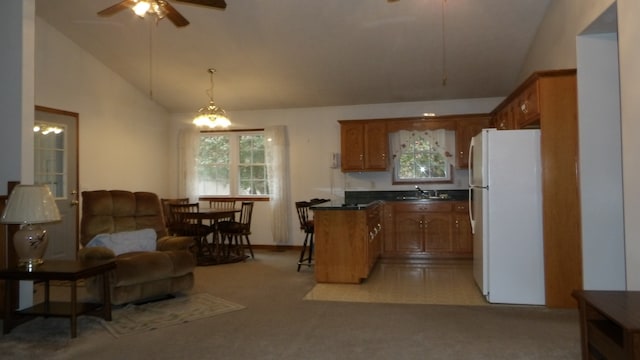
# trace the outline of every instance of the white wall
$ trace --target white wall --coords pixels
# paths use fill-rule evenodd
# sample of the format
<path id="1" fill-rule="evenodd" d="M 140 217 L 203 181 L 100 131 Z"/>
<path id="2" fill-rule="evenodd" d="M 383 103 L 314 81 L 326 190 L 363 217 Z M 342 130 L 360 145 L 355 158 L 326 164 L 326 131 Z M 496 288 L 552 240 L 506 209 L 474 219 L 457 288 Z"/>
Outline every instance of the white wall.
<path id="1" fill-rule="evenodd" d="M 580 35 L 577 40 L 579 123 L 580 144 L 580 173 L 581 185 L 583 270 L 584 288 L 591 290 L 624 290 L 626 286 L 622 189 L 622 172 L 618 51 L 617 33 Z"/>
<path id="2" fill-rule="evenodd" d="M 638 41 L 638 34 L 640 34 L 640 23 L 638 19 L 640 15 L 640 2 L 636 0 L 618 0 L 618 21 L 621 97 L 623 164 L 624 173 L 623 178 L 625 222 L 625 240 L 627 275 L 627 290 L 640 290 L 640 220 L 640 186 L 640 163 L 637 158 L 640 153 L 640 120 L 640 102 L 637 97 L 640 92 L 640 45 Z"/>
<path id="3" fill-rule="evenodd" d="M 547 11 L 527 56 L 521 72 L 521 78 L 527 78 L 533 71 L 571 68 L 576 68 L 576 37 L 590 24 L 615 2 L 614 0 L 555 0 L 550 2 Z"/>
<path id="4" fill-rule="evenodd" d="M 0 118 L 3 130 L 0 134 L 0 194 L 6 194 L 6 187 L 7 181 L 19 181 L 25 183 L 33 183 L 33 140 L 32 131 L 34 112 L 33 94 L 34 90 L 33 81 L 34 73 L 33 64 L 34 38 L 33 23 L 35 16 L 35 3 L 31 0 L 11 0 L 0 2 L 0 44 L 3 50 L 0 59 Z"/>
<path id="5" fill-rule="evenodd" d="M 303 235 L 300 231 L 293 202 L 317 197 L 331 199 L 338 204 L 343 202 L 344 190 L 396 190 L 411 189 L 411 186 L 391 186 L 391 176 L 389 172 L 343 174 L 339 169 L 330 169 L 330 153 L 340 152 L 340 129 L 337 120 L 383 118 L 418 116 L 425 112 L 433 112 L 439 115 L 476 113 L 487 113 L 494 109 L 503 98 L 476 99 L 367 105 L 251 111 L 230 111 L 229 116 L 233 123 L 233 128 L 241 129 L 262 128 L 272 125 L 286 125 L 290 144 L 291 192 L 292 202 L 290 212 L 291 219 L 289 244 L 302 245 Z M 252 244 L 274 244 L 270 229 L 271 213 L 267 202 L 258 202 L 255 207 L 252 222 Z M 182 126 L 191 126 L 191 120 L 195 114 L 174 114 L 171 145 L 171 149 L 177 149 L 177 133 Z M 438 185 L 439 189 L 466 188 L 466 171 L 457 171 L 456 184 Z M 172 173 L 177 173 L 177 151 L 172 151 Z M 173 177 L 171 187 L 173 195 L 177 195 L 177 177 Z"/>
<path id="6" fill-rule="evenodd" d="M 168 145 L 170 122 L 170 115 L 146 95 L 139 91 L 41 19 L 36 18 L 35 104 L 79 113 L 79 164 L 80 190 L 118 189 L 136 191 L 152 191 L 163 197 L 169 194 L 170 173 L 167 164 L 171 150 Z"/>

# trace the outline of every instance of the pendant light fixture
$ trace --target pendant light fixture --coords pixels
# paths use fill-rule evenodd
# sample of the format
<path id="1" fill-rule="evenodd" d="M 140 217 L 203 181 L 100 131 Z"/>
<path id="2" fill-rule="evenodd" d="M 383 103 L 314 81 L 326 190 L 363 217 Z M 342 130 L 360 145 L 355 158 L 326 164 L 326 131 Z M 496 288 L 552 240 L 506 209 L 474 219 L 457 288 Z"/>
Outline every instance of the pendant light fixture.
<path id="1" fill-rule="evenodd" d="M 227 117 L 225 110 L 215 105 L 213 93 L 214 89 L 213 74 L 217 71 L 211 67 L 208 71 L 210 75 L 210 88 L 206 92 L 210 100 L 208 104 L 198 110 L 198 116 L 192 121 L 196 126 L 201 127 L 218 128 L 216 127 L 226 128 L 232 124 Z"/>

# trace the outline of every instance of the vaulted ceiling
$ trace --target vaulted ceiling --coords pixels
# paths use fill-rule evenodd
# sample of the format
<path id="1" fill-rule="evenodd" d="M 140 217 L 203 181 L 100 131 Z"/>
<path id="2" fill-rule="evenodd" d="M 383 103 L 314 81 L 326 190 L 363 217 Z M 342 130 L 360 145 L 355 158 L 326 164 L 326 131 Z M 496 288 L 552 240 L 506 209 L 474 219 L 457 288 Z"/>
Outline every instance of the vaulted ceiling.
<path id="1" fill-rule="evenodd" d="M 142 20 L 127 9 L 108 17 L 99 17 L 97 12 L 121 0 L 36 0 L 37 15 L 161 105 L 171 112 L 194 112 L 209 101 L 206 91 L 210 87 L 208 68 L 214 68 L 214 102 L 228 110 L 266 109 L 346 105 L 505 96 L 520 82 L 521 67 L 550 0 L 227 0 L 227 8 L 222 10 L 168 0 L 191 24 L 177 28 L 166 18 L 156 23 L 150 16 Z"/>

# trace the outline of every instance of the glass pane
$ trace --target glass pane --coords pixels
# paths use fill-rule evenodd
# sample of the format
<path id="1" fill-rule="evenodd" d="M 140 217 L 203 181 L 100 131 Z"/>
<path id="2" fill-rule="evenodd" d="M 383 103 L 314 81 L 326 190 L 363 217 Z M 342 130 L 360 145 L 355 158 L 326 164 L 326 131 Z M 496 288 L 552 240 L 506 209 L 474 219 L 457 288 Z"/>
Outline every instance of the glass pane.
<path id="1" fill-rule="evenodd" d="M 66 175 L 67 177 L 65 158 L 66 130 L 66 126 L 37 121 L 34 127 L 34 184 L 47 184 L 55 198 L 64 198 L 66 193 Z"/>
<path id="2" fill-rule="evenodd" d="M 230 168 L 229 164 L 230 160 L 230 140 L 228 135 L 203 135 L 200 139 L 200 144 L 197 162 L 198 182 L 199 180 L 198 190 L 201 195 L 230 195 L 230 184 L 229 180 Z"/>

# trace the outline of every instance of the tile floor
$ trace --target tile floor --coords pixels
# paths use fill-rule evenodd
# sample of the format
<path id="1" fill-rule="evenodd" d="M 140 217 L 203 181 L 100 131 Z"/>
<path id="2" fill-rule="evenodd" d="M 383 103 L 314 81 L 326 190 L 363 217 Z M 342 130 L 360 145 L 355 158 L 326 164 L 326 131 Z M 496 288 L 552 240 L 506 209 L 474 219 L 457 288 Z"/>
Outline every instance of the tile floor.
<path id="1" fill-rule="evenodd" d="M 387 260 L 380 260 L 368 278 L 360 284 L 318 284 L 305 296 L 304 300 L 392 303 L 421 304 L 464 305 L 488 305 L 478 289 L 473 279 L 471 260 L 448 260 L 412 262 Z"/>

